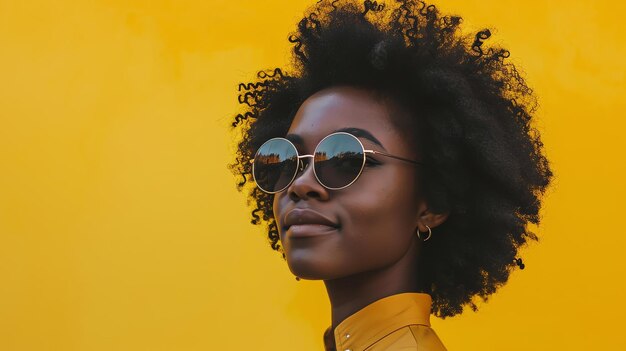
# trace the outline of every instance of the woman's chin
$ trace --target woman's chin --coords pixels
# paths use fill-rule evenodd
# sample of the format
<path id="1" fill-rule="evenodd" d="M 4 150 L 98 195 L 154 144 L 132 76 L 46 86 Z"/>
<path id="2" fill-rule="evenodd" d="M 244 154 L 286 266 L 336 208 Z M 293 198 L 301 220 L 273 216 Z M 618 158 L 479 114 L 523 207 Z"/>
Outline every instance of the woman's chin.
<path id="1" fill-rule="evenodd" d="M 291 257 L 288 253 L 286 256 L 288 265 L 290 270 L 294 275 L 303 279 L 312 280 L 322 280 L 331 279 L 337 275 L 337 267 L 329 262 L 317 258 L 297 257 Z"/>

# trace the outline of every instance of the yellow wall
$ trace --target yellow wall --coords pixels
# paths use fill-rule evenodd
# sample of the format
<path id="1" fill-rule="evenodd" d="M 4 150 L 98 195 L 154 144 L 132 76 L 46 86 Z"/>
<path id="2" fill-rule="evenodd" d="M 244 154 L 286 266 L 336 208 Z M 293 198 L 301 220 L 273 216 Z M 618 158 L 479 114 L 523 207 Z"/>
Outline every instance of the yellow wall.
<path id="1" fill-rule="evenodd" d="M 322 281 L 296 281 L 278 254 L 271 251 L 261 229 L 248 224 L 248 210 L 225 165 L 230 159 L 231 138 L 226 127 L 237 110 L 236 83 L 252 78 L 257 70 L 284 64 L 291 47 L 286 38 L 310 1 L 145 1 L 34 1 L 0 0 L 0 350 L 322 350 L 321 336 L 331 319 Z M 508 47 L 541 98 L 540 127 L 557 179 L 546 201 L 540 242 L 524 250 L 526 269 L 513 274 L 510 282 L 477 312 L 443 320 L 433 317 L 433 326 L 450 350 L 626 349 L 623 328 L 625 285 L 626 212 L 625 57 L 624 2 L 580 1 L 448 0 L 440 8 L 463 15 L 465 31 L 488 25 L 497 29 L 494 40 Z"/>

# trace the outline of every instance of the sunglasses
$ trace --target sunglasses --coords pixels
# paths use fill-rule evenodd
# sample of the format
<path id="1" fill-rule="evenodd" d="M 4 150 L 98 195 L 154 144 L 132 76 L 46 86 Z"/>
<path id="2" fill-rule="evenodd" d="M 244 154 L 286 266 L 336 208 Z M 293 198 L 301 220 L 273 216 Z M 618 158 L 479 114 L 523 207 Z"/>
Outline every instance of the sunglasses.
<path id="1" fill-rule="evenodd" d="M 335 132 L 323 138 L 316 147 L 313 155 L 299 155 L 297 150 L 293 143 L 287 139 L 279 137 L 270 139 L 260 146 L 251 162 L 253 178 L 260 190 L 270 194 L 281 192 L 290 186 L 300 171 L 304 169 L 303 158 L 312 158 L 313 172 L 318 182 L 327 189 L 332 190 L 344 189 L 354 183 L 361 174 L 366 163 L 366 154 L 375 154 L 389 157 L 414 164 L 424 164 L 419 162 L 375 150 L 366 150 L 360 140 L 355 136 L 346 132 Z"/>

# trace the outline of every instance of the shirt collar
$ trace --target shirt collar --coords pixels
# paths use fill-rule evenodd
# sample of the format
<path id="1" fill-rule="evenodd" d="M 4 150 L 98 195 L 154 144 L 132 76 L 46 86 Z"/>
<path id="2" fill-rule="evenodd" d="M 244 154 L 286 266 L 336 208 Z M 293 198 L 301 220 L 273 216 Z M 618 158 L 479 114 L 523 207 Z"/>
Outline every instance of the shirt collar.
<path id="1" fill-rule="evenodd" d="M 324 334 L 324 339 L 328 349 L 329 340 L 333 335 L 335 340 L 336 350 L 363 350 L 375 343 L 390 333 L 405 326 L 416 324 L 430 326 L 430 316 L 432 300 L 431 295 L 424 293 L 409 292 L 388 296 L 371 303 L 343 320 L 334 330 L 334 335 L 330 334 L 332 326 L 327 328 Z"/>

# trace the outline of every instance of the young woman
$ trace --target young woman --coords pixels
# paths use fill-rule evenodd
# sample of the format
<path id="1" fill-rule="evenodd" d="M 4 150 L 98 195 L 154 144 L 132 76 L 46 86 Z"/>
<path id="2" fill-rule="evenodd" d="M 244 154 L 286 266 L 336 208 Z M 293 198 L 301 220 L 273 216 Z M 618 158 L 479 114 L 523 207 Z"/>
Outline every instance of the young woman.
<path id="1" fill-rule="evenodd" d="M 538 237 L 527 229 L 527 223 L 538 224 L 541 197 L 553 177 L 537 131 L 531 125 L 535 104 L 534 96 L 513 65 L 506 60 L 509 52 L 500 48 L 487 48 L 482 44 L 490 35 L 488 29 L 468 38 L 459 33 L 460 17 L 441 15 L 434 6 L 417 1 L 347 3 L 336 1 L 315 3 L 289 38 L 294 45 L 293 67 L 289 70 L 260 71 L 256 81 L 240 85 L 239 100 L 246 110 L 232 122 L 241 137 L 236 158 L 231 168 L 241 179 L 238 189 L 248 191 L 254 205 L 252 224 L 267 224 L 270 247 L 280 252 L 297 278 L 324 280 L 332 308 L 332 323 L 323 335 L 327 350 L 446 350 L 436 333 L 430 327 L 429 314 L 443 318 L 461 313 L 465 305 L 475 310 L 474 296 L 485 300 L 506 282 L 515 266 L 524 267 L 517 248 Z"/>

